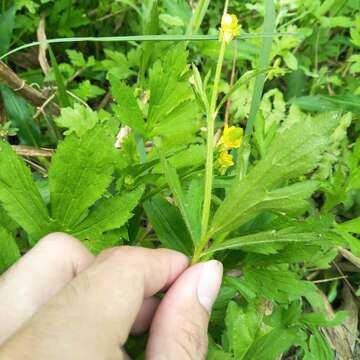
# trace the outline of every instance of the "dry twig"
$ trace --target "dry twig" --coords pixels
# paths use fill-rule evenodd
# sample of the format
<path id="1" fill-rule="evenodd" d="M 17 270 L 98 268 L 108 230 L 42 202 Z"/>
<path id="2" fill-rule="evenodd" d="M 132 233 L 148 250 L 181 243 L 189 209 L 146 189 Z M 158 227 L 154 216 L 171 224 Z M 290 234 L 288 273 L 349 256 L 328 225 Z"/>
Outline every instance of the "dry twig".
<path id="1" fill-rule="evenodd" d="M 21 156 L 30 157 L 50 157 L 52 156 L 54 152 L 52 149 L 38 148 L 34 148 L 29 146 L 19 145 L 13 145 L 12 147 L 17 154 Z"/>
<path id="2" fill-rule="evenodd" d="M 47 99 L 42 93 L 30 86 L 26 84 L 25 80 L 22 79 L 4 63 L 5 62 L 0 61 L 0 81 L 6 84 L 7 86 L 30 102 L 33 106 L 38 107 L 42 106 L 42 105 Z"/>

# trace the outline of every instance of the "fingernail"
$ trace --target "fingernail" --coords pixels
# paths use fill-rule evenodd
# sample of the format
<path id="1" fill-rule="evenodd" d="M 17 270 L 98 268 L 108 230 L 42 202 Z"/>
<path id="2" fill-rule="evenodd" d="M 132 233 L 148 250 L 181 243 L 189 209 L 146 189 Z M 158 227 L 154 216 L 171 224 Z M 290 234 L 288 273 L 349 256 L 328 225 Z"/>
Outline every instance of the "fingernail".
<path id="1" fill-rule="evenodd" d="M 215 260 L 213 260 L 202 264 L 201 274 L 200 274 L 197 291 L 198 299 L 202 306 L 210 313 L 213 305 L 217 297 L 222 281 L 223 267 L 221 263 Z"/>

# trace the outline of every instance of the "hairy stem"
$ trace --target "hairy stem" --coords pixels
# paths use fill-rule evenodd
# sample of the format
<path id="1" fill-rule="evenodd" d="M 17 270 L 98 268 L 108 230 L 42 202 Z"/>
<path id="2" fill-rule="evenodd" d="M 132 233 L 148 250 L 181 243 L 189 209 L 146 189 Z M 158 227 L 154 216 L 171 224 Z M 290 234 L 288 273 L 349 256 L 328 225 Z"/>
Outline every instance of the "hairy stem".
<path id="1" fill-rule="evenodd" d="M 201 226 L 201 239 L 195 250 L 192 262 L 195 263 L 199 261 L 202 252 L 209 240 L 208 235 L 208 226 L 210 214 L 213 179 L 213 161 L 214 139 L 216 112 L 219 85 L 226 47 L 225 41 L 222 41 L 219 53 L 214 82 L 209 109 L 207 116 L 207 153 L 206 158 L 205 181 L 205 187 L 203 208 Z"/>

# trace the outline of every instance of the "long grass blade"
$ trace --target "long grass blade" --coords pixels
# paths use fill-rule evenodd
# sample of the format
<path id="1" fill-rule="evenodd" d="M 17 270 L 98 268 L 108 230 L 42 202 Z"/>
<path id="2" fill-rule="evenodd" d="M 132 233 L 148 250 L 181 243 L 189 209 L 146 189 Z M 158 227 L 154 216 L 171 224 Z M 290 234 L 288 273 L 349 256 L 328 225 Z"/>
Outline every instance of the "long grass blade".
<path id="1" fill-rule="evenodd" d="M 196 34 L 198 31 L 204 18 L 210 3 L 210 0 L 199 0 L 194 13 L 190 22 L 187 29 L 187 35 L 189 35 Z"/>
<path id="2" fill-rule="evenodd" d="M 135 42 L 158 41 L 218 41 L 218 35 L 140 35 L 138 36 L 127 36 L 105 37 L 77 37 L 61 38 L 49 39 L 41 41 L 37 41 L 25 44 L 10 51 L 0 57 L 0 61 L 11 55 L 22 50 L 43 44 L 73 43 L 82 42 Z M 243 33 L 239 35 L 237 39 L 240 40 L 258 38 L 272 38 L 275 36 L 297 36 L 297 33 L 281 32 L 274 33 Z"/>
<path id="3" fill-rule="evenodd" d="M 69 107 L 70 103 L 66 89 L 66 86 L 64 80 L 60 71 L 58 65 L 56 58 L 50 46 L 49 48 L 49 52 L 50 56 L 51 64 L 53 68 L 58 91 L 57 90 L 59 102 L 62 108 L 63 107 Z"/>
<path id="4" fill-rule="evenodd" d="M 258 111 L 260 105 L 266 77 L 266 73 L 260 73 L 256 78 L 250 111 L 247 123 L 246 132 L 245 132 L 247 136 L 250 136 L 252 132 Z M 275 23 L 276 19 L 275 8 L 274 0 L 265 0 L 265 13 L 264 24 L 263 29 L 265 33 L 275 33 Z M 262 44 L 258 66 L 258 70 L 264 69 L 269 66 L 270 56 L 272 45 L 273 37 L 272 36 L 268 37 L 264 37 Z"/>

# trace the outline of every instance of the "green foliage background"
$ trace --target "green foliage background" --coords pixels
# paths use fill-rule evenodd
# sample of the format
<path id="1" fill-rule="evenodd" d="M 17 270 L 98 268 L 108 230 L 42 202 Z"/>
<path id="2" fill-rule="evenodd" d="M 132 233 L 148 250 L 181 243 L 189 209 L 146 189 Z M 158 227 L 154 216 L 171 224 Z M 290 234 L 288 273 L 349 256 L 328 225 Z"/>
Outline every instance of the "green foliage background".
<path id="1" fill-rule="evenodd" d="M 43 21 L 47 38 L 92 37 L 91 41 L 67 40 L 44 48 L 41 67 L 38 60 L 39 48 L 34 46 L 2 58 L 23 79 L 48 97 L 49 101 L 39 110 L 0 80 L 0 272 L 4 271 L 47 233 L 61 231 L 74 235 L 96 254 L 109 247 L 126 244 L 150 247 L 168 247 L 203 260 L 214 257 L 223 262 L 225 270 L 224 282 L 212 316 L 209 333 L 209 359 L 261 360 L 290 359 L 318 360 L 356 358 L 357 310 L 347 313 L 340 310 L 358 302 L 360 251 L 360 142 L 359 138 L 360 96 L 360 0 L 229 0 L 229 11 L 239 18 L 243 35 L 226 46 L 220 80 L 215 122 L 217 140 L 227 118 L 230 125 L 244 128 L 246 135 L 239 150 L 231 151 L 235 164 L 223 174 L 217 165 L 220 147 L 214 147 L 214 171 L 209 226 L 205 233 L 200 221 L 203 212 L 207 124 L 216 68 L 221 45 L 217 38 L 224 1 L 148 0 L 85 0 L 0 0 L 0 57 L 10 50 L 37 40 L 39 24 Z M 143 35 L 150 36 L 150 41 L 100 41 L 99 37 Z M 16 155 L 23 146 L 27 149 L 52 148 L 51 157 Z M 130 339 L 128 349 L 134 358 L 143 358 L 142 339 Z M 331 336 L 330 327 L 348 334 L 341 347 Z M 183 40 L 185 34 L 211 35 L 206 39 L 197 41 Z M 160 34 L 176 37 L 177 41 L 159 41 Z M 331 306 L 335 315 L 329 316 Z"/>

